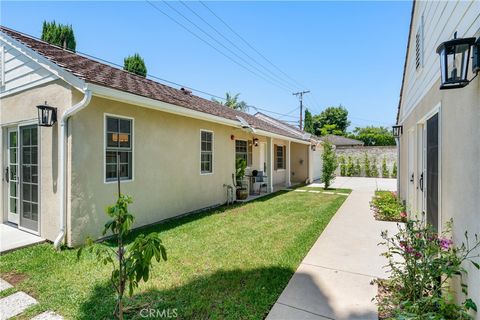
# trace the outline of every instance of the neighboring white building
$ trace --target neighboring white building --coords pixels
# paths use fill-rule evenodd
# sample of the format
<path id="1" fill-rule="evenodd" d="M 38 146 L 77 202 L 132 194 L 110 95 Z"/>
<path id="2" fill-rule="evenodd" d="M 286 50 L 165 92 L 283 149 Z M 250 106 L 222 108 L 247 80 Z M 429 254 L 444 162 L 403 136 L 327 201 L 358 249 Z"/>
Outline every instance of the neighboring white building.
<path id="1" fill-rule="evenodd" d="M 456 38 L 480 37 L 480 1 L 414 1 L 410 31 L 397 119 L 397 124 L 403 126 L 403 133 L 400 138 L 400 148 L 399 187 L 400 197 L 405 200 L 411 216 L 417 215 L 423 218 L 441 231 L 447 221 L 453 217 L 453 237 L 457 245 L 463 243 L 465 230 L 472 236 L 480 233 L 480 82 L 479 77 L 474 79 L 471 60 L 469 62 L 467 79 L 472 80 L 466 87 L 440 91 L 441 78 L 440 58 L 436 51 L 443 42 Z M 480 272 L 470 264 L 465 264 L 468 274 L 465 280 L 469 287 L 469 295 L 480 306 Z M 464 298 L 458 286 L 456 295 L 461 302 Z"/>

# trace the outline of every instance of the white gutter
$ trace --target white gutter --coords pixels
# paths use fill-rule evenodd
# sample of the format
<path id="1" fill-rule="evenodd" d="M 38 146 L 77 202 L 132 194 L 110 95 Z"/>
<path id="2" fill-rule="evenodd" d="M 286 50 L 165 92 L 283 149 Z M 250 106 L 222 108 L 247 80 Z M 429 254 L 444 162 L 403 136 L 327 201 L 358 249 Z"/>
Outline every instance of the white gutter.
<path id="1" fill-rule="evenodd" d="M 66 147 L 65 149 L 66 142 L 66 138 L 68 131 L 68 120 L 70 117 L 84 108 L 88 105 L 91 99 L 92 93 L 90 89 L 85 90 L 83 99 L 81 101 L 65 111 L 62 116 L 60 122 L 61 129 L 60 132 L 60 157 L 59 166 L 60 164 L 59 176 L 60 188 L 59 192 L 60 200 L 60 207 L 59 214 L 60 228 L 59 233 L 57 237 L 54 242 L 54 248 L 59 249 L 62 242 L 65 237 L 66 230 L 65 226 L 66 216 L 66 206 L 65 202 L 66 196 Z"/>

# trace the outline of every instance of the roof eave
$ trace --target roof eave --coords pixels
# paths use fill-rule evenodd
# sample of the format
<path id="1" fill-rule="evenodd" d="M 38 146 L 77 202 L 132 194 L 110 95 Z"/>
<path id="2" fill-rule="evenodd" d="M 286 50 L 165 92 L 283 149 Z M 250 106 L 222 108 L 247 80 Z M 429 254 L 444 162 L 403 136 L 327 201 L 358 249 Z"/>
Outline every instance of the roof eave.
<path id="1" fill-rule="evenodd" d="M 399 124 L 400 116 L 400 110 L 402 101 L 404 85 L 406 72 L 408 56 L 409 55 L 411 36 L 412 34 L 413 22 L 416 0 L 413 0 L 412 4 L 411 17 L 409 29 L 409 36 L 408 36 L 406 52 L 404 65 L 402 79 L 399 101 L 397 109 L 396 123 L 397 125 Z"/>
<path id="2" fill-rule="evenodd" d="M 85 92 L 86 88 L 86 84 L 84 80 L 76 76 L 70 72 L 59 66 L 47 58 L 43 55 L 30 48 L 21 42 L 8 35 L 1 31 L 0 32 L 0 40 L 4 42 L 34 61 L 47 70 L 56 76 L 69 84 L 80 91 Z"/>

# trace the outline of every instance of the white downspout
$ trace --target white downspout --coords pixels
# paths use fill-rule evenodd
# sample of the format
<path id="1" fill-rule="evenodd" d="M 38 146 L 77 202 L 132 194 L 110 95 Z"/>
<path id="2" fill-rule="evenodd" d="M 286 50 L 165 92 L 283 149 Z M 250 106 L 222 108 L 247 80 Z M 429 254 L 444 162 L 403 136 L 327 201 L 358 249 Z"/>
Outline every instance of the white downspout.
<path id="1" fill-rule="evenodd" d="M 66 231 L 65 228 L 66 204 L 65 206 L 66 192 L 66 150 L 65 146 L 66 142 L 66 137 L 68 133 L 68 127 L 67 125 L 69 117 L 78 112 L 84 108 L 89 104 L 92 94 L 90 89 L 85 90 L 83 99 L 81 101 L 65 111 L 62 116 L 60 122 L 60 143 L 59 179 L 60 191 L 59 189 L 60 203 L 59 214 L 60 228 L 59 233 L 57 237 L 54 242 L 54 248 L 58 250 L 65 236 Z"/>

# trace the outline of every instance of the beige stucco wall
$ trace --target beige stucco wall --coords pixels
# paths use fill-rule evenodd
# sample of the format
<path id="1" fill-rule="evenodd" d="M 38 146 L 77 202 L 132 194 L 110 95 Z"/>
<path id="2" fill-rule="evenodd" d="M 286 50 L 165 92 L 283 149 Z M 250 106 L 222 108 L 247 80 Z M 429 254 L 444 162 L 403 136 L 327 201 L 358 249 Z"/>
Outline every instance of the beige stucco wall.
<path id="1" fill-rule="evenodd" d="M 310 145 L 306 145 L 297 143 L 291 143 L 291 182 L 294 183 L 305 182 L 309 177 L 308 173 L 309 161 L 309 151 Z"/>
<path id="2" fill-rule="evenodd" d="M 473 240 L 473 234 L 480 234 L 480 168 L 479 164 L 480 154 L 480 82 L 477 78 L 464 88 L 452 90 L 439 90 L 439 81 L 434 85 L 419 102 L 411 114 L 402 121 L 404 127 L 401 139 L 400 164 L 400 194 L 402 199 L 406 199 L 410 173 L 407 168 L 408 164 L 408 131 L 416 126 L 416 123 L 440 103 L 439 123 L 440 127 L 440 165 L 441 169 L 439 203 L 441 215 L 440 219 L 443 224 L 453 217 L 453 235 L 455 242 L 459 245 L 465 240 L 464 234 L 467 230 Z M 468 262 L 465 266 L 468 272 L 466 279 L 469 289 L 469 295 L 480 303 L 480 271 L 477 270 Z M 418 179 L 418 169 L 415 164 L 415 175 Z M 476 315 L 476 319 L 480 319 L 480 315 Z M 462 300 L 461 293 L 459 299 Z"/>
<path id="3" fill-rule="evenodd" d="M 40 169 L 39 173 L 40 193 L 40 236 L 49 240 L 54 240 L 58 234 L 59 226 L 58 190 L 57 186 L 58 180 L 58 149 L 59 127 L 58 123 L 52 127 L 39 127 L 39 139 Z M 38 87 L 17 93 L 13 95 L 2 98 L 0 104 L 0 122 L 4 129 L 10 126 L 14 126 L 26 121 L 34 121 L 36 124 L 37 116 L 37 112 L 36 105 L 43 104 L 47 101 L 49 105 L 58 108 L 58 115 L 61 115 L 65 109 L 71 106 L 71 88 L 63 82 L 59 80 Z M 3 210 L 2 219 L 6 221 L 6 209 Z M 6 184 L 2 182 L 2 195 L 4 194 Z M 3 208 L 6 203 L 1 202 L 0 207 Z M 2 138 L 2 155 L 4 148 Z M 7 165 L 2 163 L 2 169 Z M 0 199 L 2 202 L 4 197 L 2 196 Z"/>

